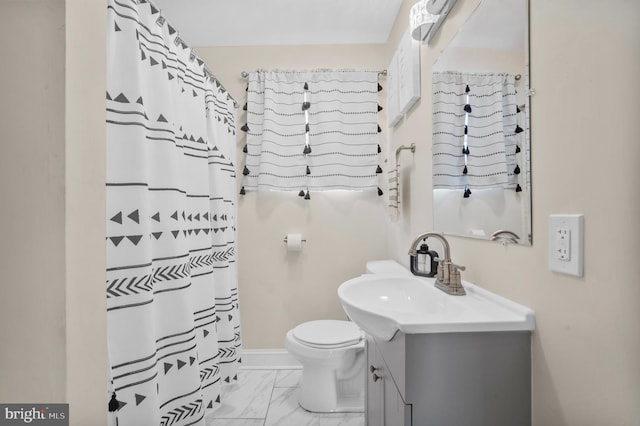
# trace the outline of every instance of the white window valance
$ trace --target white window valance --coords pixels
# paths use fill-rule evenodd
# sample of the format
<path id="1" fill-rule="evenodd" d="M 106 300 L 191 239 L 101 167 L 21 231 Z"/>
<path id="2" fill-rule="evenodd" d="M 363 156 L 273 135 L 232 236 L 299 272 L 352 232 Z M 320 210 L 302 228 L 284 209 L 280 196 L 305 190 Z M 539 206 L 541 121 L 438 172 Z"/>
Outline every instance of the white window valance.
<path id="1" fill-rule="evenodd" d="M 262 190 L 292 190 L 308 198 L 309 192 L 339 189 L 344 190 L 378 190 L 378 175 L 381 171 L 378 161 L 379 148 L 378 101 L 378 73 L 374 71 L 280 72 L 258 72 L 249 73 L 247 95 L 247 124 L 241 128 L 247 133 L 245 149 L 246 159 L 244 170 L 243 191 Z"/>

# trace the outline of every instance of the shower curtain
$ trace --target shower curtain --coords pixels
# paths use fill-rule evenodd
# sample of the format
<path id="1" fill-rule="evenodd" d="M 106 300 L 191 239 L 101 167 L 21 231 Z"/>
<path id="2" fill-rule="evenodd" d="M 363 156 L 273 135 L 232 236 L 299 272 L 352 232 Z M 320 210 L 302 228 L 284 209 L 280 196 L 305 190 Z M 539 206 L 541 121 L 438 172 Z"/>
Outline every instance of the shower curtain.
<path id="1" fill-rule="evenodd" d="M 106 290 L 110 386 L 105 402 L 110 408 L 110 423 L 122 426 L 169 425 L 205 425 L 205 414 L 220 404 L 223 384 L 234 382 L 239 362 L 240 333 L 236 262 L 235 108 L 233 100 L 206 70 L 203 63 L 177 36 L 175 29 L 166 23 L 154 6 L 146 1 L 110 0 L 108 4 L 107 69 L 107 271 Z"/>

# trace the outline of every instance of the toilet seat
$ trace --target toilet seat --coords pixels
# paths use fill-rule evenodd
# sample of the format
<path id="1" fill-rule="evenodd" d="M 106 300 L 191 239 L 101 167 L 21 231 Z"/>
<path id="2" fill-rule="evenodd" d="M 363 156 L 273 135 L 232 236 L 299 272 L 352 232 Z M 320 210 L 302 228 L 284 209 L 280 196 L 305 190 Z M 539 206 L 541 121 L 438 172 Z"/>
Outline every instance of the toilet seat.
<path id="1" fill-rule="evenodd" d="M 317 320 L 303 323 L 299 325 L 292 330 L 293 337 L 300 343 L 312 347 L 324 349 L 335 349 L 350 346 L 359 343 L 362 339 L 362 334 L 358 326 L 349 321 L 333 320 Z"/>

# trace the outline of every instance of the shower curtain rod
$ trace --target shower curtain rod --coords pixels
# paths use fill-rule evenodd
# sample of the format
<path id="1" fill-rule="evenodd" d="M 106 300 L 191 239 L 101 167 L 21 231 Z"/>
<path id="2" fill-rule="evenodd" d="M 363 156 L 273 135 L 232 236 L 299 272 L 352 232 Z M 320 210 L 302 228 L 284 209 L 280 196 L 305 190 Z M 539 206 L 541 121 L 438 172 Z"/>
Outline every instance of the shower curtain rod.
<path id="1" fill-rule="evenodd" d="M 271 70 L 274 72 L 294 73 L 297 72 L 329 72 L 333 71 L 344 72 L 357 72 L 362 70 L 350 69 L 337 69 L 321 68 L 316 69 L 306 70 Z M 242 71 L 240 74 L 242 78 L 247 78 L 250 74 L 246 71 Z M 386 76 L 387 74 L 387 69 L 377 71 L 378 74 Z M 258 69 L 257 72 L 267 72 L 267 70 L 263 69 Z"/>
<path id="2" fill-rule="evenodd" d="M 238 109 L 238 102 L 232 97 L 230 93 L 224 86 L 220 80 L 207 68 L 206 64 L 195 52 L 191 47 L 186 44 L 184 40 L 180 37 L 179 32 L 168 23 L 162 13 L 162 9 L 155 4 L 152 0 L 146 0 L 146 2 L 150 4 L 150 6 L 158 11 L 158 16 L 156 23 L 158 26 L 163 27 L 165 23 L 170 27 L 176 31 L 176 35 L 173 41 L 176 46 L 180 45 L 184 49 L 190 49 L 190 55 L 189 57 L 192 61 L 197 59 L 199 63 L 203 66 L 203 71 L 205 76 L 217 82 L 223 92 L 227 94 L 228 98 L 233 101 L 234 107 Z"/>
<path id="3" fill-rule="evenodd" d="M 229 92 L 215 75 L 204 65 L 203 68 L 205 75 L 212 79 L 216 81 L 219 85 L 223 92 L 225 92 L 229 98 L 233 101 L 234 107 L 234 108 L 238 108 L 238 104 L 236 100 L 233 98 Z"/>

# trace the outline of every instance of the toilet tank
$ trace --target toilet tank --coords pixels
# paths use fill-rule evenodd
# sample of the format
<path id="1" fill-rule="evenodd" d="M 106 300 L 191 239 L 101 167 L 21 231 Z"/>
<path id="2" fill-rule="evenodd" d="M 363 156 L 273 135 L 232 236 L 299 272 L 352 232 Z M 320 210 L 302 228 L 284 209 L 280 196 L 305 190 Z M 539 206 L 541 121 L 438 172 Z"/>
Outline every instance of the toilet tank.
<path id="1" fill-rule="evenodd" d="M 410 271 L 395 260 L 375 260 L 366 262 L 366 274 L 393 275 L 405 275 L 409 276 L 411 275 Z"/>

